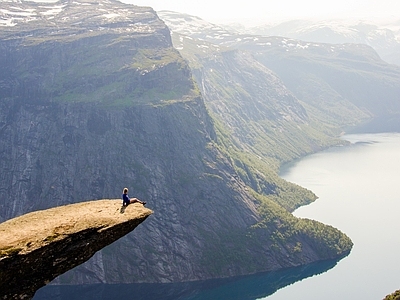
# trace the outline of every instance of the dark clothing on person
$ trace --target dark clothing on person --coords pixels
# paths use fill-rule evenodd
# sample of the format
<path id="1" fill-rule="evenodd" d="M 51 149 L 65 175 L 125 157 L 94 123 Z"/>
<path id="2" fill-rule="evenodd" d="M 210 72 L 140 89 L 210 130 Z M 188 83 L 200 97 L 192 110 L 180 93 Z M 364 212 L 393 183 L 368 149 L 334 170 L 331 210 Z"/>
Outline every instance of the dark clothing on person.
<path id="1" fill-rule="evenodd" d="M 122 197 L 123 201 L 123 205 L 126 206 L 130 204 L 130 199 L 128 195 L 127 194 L 123 194 Z"/>

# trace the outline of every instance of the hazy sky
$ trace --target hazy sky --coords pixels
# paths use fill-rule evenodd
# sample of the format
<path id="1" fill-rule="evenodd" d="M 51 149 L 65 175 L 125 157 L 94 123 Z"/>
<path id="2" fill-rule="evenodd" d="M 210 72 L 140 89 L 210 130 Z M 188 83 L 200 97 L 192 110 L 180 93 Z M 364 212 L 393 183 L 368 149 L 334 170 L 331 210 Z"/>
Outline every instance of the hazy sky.
<path id="1" fill-rule="evenodd" d="M 252 0 L 240 1 L 212 0 L 193 1 L 185 0 L 121 0 L 125 2 L 143 6 L 150 6 L 156 10 L 169 10 L 186 13 L 198 16 L 208 21 L 240 19 L 259 19 L 268 20 L 306 17 L 323 18 L 335 18 L 339 17 L 350 18 L 358 18 L 387 17 L 400 19 L 400 0 L 321 0 Z"/>

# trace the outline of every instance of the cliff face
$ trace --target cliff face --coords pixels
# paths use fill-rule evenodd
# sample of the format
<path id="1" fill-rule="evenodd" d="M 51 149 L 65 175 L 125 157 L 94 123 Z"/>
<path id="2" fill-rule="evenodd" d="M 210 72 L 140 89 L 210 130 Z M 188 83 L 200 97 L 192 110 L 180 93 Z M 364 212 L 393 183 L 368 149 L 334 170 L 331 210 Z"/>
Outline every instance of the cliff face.
<path id="1" fill-rule="evenodd" d="M 0 224 L 0 281 L 1 299 L 19 299 L 32 298 L 36 291 L 59 275 L 88 260 L 96 252 L 135 229 L 141 223 L 153 212 L 139 204 L 130 205 L 121 211 L 121 200 L 99 200 L 75 204 L 34 212 L 15 218 Z"/>
<path id="2" fill-rule="evenodd" d="M 84 283 L 171 282 L 233 276 L 300 265 L 319 260 L 339 257 L 351 251 L 351 240 L 335 229 L 324 227 L 319 232 L 331 237 L 329 243 L 309 231 L 311 224 L 298 220 L 273 202 L 253 194 L 238 174 L 230 157 L 218 145 L 214 124 L 193 81 L 189 67 L 172 45 L 168 29 L 151 8 L 142 8 L 113 1 L 64 1 L 46 5 L 27 2 L 0 3 L 7 20 L 1 32 L 0 67 L 11 71 L 0 73 L 1 96 L 0 106 L 0 220 L 3 221 L 30 211 L 93 199 L 116 198 L 128 186 L 131 195 L 144 200 L 155 212 L 154 216 L 135 231 L 135 235 L 129 235 L 94 255 L 93 259 L 56 279 L 56 283 Z M 301 107 L 296 104 L 296 110 L 303 114 Z M 28 17 L 20 17 L 23 10 Z"/>

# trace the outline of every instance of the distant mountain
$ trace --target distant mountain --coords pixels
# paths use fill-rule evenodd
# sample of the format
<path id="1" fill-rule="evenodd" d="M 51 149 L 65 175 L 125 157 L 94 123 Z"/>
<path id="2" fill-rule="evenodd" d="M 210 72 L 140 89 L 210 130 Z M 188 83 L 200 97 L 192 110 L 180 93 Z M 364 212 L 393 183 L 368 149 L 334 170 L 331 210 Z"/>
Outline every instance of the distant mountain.
<path id="1" fill-rule="evenodd" d="M 390 63 L 400 65 L 400 20 L 389 22 L 383 25 L 365 21 L 328 20 L 324 21 L 294 20 L 274 25 L 263 25 L 246 29 L 246 32 L 258 35 L 269 36 L 279 36 L 311 42 L 322 43 L 341 44 L 345 43 L 362 44 L 368 45 L 375 49 L 382 59 Z"/>
<path id="2" fill-rule="evenodd" d="M 198 44 L 197 48 L 205 54 L 215 48 L 220 52 L 230 49 L 242 50 L 247 52 L 260 63 L 275 73 L 283 83 L 304 105 L 309 115 L 328 126 L 333 126 L 337 128 L 346 128 L 358 124 L 364 119 L 373 118 L 381 120 L 388 120 L 399 119 L 400 111 L 400 67 L 384 62 L 373 48 L 367 45 L 359 44 L 336 44 L 309 42 L 296 39 L 274 36 L 253 35 L 236 31 L 221 30 L 220 26 L 216 26 L 214 31 L 212 24 L 205 26 L 203 22 L 196 28 L 195 24 L 198 19 L 164 12 L 159 12 L 160 17 L 164 20 L 174 33 L 182 35 L 179 39 L 174 38 L 175 47 L 184 54 L 190 62 L 195 62 L 194 57 L 202 57 L 190 55 L 196 47 L 192 46 L 186 49 L 182 44 L 185 39 L 183 34 L 189 34 L 188 38 L 195 39 Z M 393 121 L 391 126 L 375 124 L 383 129 L 400 130 L 397 125 L 398 121 Z M 185 19 L 191 21 L 190 33 L 181 31 Z M 191 63 L 191 67 L 195 69 L 202 64 Z M 175 27 L 178 19 L 181 27 Z M 208 31 L 202 31 L 206 26 Z"/>

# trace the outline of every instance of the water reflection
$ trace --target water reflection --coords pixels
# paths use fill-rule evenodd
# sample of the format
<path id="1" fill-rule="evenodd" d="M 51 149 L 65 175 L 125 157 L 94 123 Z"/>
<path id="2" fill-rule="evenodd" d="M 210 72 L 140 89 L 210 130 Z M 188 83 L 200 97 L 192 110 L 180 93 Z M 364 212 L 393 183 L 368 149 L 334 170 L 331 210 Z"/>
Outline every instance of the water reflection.
<path id="1" fill-rule="evenodd" d="M 70 286 L 46 286 L 38 291 L 33 299 L 36 300 L 80 300 L 84 299 L 88 300 L 129 299 L 143 299 L 150 300 L 155 299 L 176 300 L 192 300 L 229 299 L 252 300 L 268 296 L 280 289 L 286 286 L 309 277 L 323 273 L 332 268 L 337 264 L 338 260 L 331 260 L 311 264 L 304 266 L 284 270 L 228 279 L 223 279 L 194 282 L 167 284 L 125 284 L 109 285 L 105 284 Z"/>

